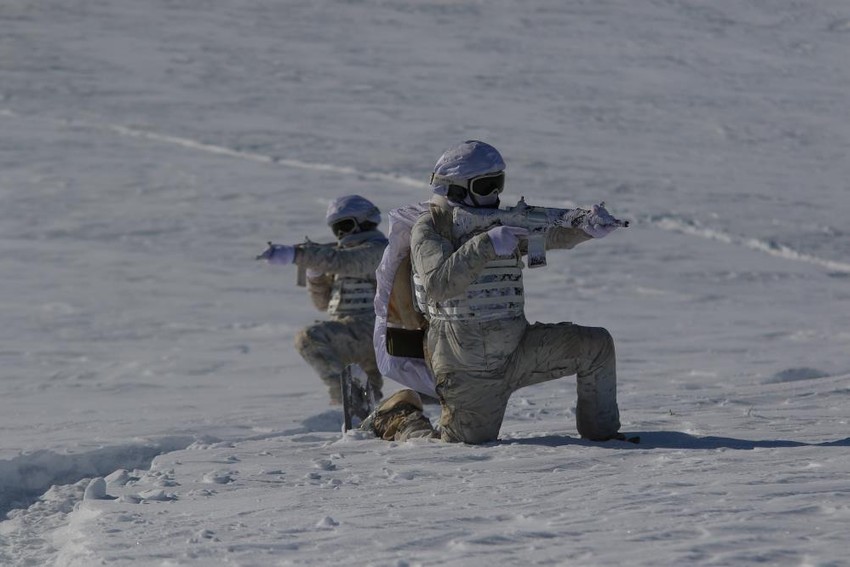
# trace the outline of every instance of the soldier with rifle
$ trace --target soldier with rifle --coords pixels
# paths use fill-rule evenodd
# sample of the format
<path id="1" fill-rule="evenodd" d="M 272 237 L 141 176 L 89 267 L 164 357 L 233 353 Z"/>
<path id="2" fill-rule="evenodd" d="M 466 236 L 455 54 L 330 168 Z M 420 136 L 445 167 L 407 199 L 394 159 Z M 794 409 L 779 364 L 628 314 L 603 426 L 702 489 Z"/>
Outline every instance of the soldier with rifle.
<path id="1" fill-rule="evenodd" d="M 494 146 L 473 139 L 448 149 L 437 162 L 431 178 L 432 195 L 429 206 L 413 224 L 410 234 L 410 255 L 416 304 L 427 321 L 424 331 L 424 359 L 435 380 L 435 389 L 442 405 L 437 431 L 423 415 L 417 392 L 403 389 L 384 401 L 363 424 L 381 438 L 400 440 L 415 437 L 440 437 L 444 441 L 476 444 L 497 440 L 509 397 L 520 388 L 571 375 L 577 375 L 576 427 L 581 437 L 595 441 L 626 438 L 620 432 L 614 341 L 606 328 L 580 326 L 571 322 L 529 324 L 524 315 L 523 256 L 528 257 L 530 267 L 545 265 L 545 249 L 569 249 L 583 242 L 604 237 L 627 223 L 613 218 L 601 203 L 589 209 L 553 209 L 529 206 L 523 201 L 511 209 L 498 209 L 505 180 L 505 162 Z"/>
<path id="2" fill-rule="evenodd" d="M 358 195 L 346 195 L 333 200 L 327 209 L 326 222 L 338 240 L 333 244 L 320 244 L 309 241 L 295 245 L 272 244 L 256 259 L 279 265 L 297 264 L 299 272 L 298 283 L 306 287 L 316 308 L 329 314 L 330 320 L 317 321 L 296 334 L 295 345 L 300 354 L 317 373 L 327 387 L 332 405 L 341 404 L 341 379 L 347 366 L 355 363 L 367 374 L 370 391 L 380 400 L 383 380 L 375 361 L 372 339 L 375 317 L 373 304 L 375 293 L 375 272 L 387 243 L 386 236 L 377 228 L 381 221 L 380 211 L 372 202 Z"/>

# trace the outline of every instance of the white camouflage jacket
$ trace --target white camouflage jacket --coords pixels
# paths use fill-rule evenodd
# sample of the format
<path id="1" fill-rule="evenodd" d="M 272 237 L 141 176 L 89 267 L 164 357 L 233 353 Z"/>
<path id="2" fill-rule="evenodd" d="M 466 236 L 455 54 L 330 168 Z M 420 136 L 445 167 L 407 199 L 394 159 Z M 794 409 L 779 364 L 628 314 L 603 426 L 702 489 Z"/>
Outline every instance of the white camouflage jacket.
<path id="1" fill-rule="evenodd" d="M 300 266 L 310 270 L 307 280 L 307 288 L 314 305 L 321 311 L 327 311 L 333 318 L 337 319 L 348 316 L 375 316 L 373 303 L 376 287 L 375 272 L 388 241 L 383 233 L 377 230 L 373 230 L 345 236 L 337 245 L 326 245 L 306 246 L 298 250 L 295 261 Z"/>
<path id="2" fill-rule="evenodd" d="M 414 272 L 421 285 L 428 311 L 439 312 L 439 304 L 469 295 L 470 286 L 481 288 L 479 276 L 495 264 L 514 265 L 497 269 L 516 271 L 516 267 L 523 268 L 521 257 L 525 252 L 524 242 L 512 259 L 497 256 L 489 236 L 484 232 L 467 236 L 459 242 L 454 242 L 435 226 L 432 214 L 423 214 L 413 226 L 411 236 L 411 259 Z M 426 346 L 433 372 L 437 375 L 450 372 L 486 373 L 500 369 L 516 348 L 527 326 L 524 312 L 511 312 L 504 318 L 457 318 L 430 317 Z M 547 232 L 546 249 L 568 249 L 592 238 L 579 229 L 573 228 L 554 228 Z M 431 199 L 444 210 L 451 210 L 445 198 L 436 196 Z M 521 275 L 517 281 L 518 295 L 522 295 Z"/>

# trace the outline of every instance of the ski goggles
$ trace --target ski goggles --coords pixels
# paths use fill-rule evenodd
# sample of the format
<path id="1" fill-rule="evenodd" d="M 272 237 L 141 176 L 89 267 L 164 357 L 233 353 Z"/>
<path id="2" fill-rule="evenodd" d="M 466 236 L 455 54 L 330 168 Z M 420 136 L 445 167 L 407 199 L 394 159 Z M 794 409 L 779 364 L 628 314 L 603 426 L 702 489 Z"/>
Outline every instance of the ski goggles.
<path id="1" fill-rule="evenodd" d="M 355 232 L 359 229 L 359 225 L 355 218 L 343 218 L 331 224 L 331 228 L 335 236 L 338 238 L 349 235 Z"/>
<path id="2" fill-rule="evenodd" d="M 504 187 L 505 175 L 504 171 L 485 174 L 471 178 L 465 181 L 458 181 L 454 179 L 433 174 L 431 178 L 431 184 L 437 183 L 440 184 L 460 186 L 476 196 L 487 196 L 494 193 L 499 194 L 503 191 Z"/>

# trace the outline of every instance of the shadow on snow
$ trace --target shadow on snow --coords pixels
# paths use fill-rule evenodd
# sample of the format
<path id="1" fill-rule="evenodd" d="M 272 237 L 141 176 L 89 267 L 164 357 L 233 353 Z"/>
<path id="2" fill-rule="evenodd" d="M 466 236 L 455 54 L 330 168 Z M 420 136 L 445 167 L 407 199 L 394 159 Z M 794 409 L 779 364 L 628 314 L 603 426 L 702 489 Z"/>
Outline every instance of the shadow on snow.
<path id="1" fill-rule="evenodd" d="M 752 440 L 714 436 L 697 436 L 675 431 L 656 431 L 652 432 L 630 432 L 629 435 L 640 435 L 640 444 L 618 441 L 600 443 L 574 437 L 555 435 L 517 439 L 499 440 L 498 445 L 537 445 L 550 447 L 569 446 L 588 446 L 623 449 L 689 449 L 706 450 L 721 449 L 752 450 L 760 448 L 809 447 L 850 447 L 850 437 L 834 441 L 819 443 L 809 443 L 787 440 Z"/>

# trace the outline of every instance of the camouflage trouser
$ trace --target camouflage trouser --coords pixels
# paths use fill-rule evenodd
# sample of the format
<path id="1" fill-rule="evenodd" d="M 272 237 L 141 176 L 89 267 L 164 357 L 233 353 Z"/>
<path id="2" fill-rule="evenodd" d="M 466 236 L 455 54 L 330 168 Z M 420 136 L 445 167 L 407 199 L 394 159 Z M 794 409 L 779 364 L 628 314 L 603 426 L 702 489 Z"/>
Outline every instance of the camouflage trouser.
<path id="1" fill-rule="evenodd" d="M 581 436 L 593 440 L 606 440 L 619 431 L 620 424 L 616 393 L 616 373 L 614 343 L 608 331 L 602 328 L 583 327 L 570 323 L 548 324 L 537 323 L 528 326 L 517 348 L 508 359 L 502 371 L 496 374 L 446 373 L 437 376 L 437 391 L 441 399 L 442 410 L 440 423 L 443 441 L 481 443 L 497 439 L 509 397 L 514 391 L 527 386 L 570 375 L 577 374 L 577 430 Z"/>
<path id="2" fill-rule="evenodd" d="M 341 403 L 340 377 L 345 366 L 351 363 L 357 363 L 366 372 L 375 391 L 379 394 L 384 384 L 375 360 L 372 338 L 374 323 L 374 316 L 364 317 L 344 317 L 337 320 L 320 321 L 300 331 L 295 337 L 295 347 L 304 359 L 318 374 L 327 386 L 332 403 Z"/>

